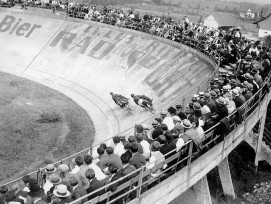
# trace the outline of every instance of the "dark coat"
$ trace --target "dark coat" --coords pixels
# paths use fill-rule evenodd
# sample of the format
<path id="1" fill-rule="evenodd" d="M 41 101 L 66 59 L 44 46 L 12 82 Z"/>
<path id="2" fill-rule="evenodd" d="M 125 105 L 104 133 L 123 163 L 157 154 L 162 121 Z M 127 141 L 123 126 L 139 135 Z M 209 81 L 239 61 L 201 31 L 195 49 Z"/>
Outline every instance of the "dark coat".
<path id="1" fill-rule="evenodd" d="M 109 157 L 102 158 L 99 163 L 101 169 L 106 168 L 104 167 L 108 167 L 112 164 L 119 169 L 123 168 L 122 167 L 122 163 L 120 157 L 114 153 L 111 154 L 107 156 Z"/>
<path id="2" fill-rule="evenodd" d="M 82 197 L 87 194 L 87 192 L 83 187 L 79 187 L 77 186 L 71 193 L 71 197 L 74 201 L 75 200 L 79 198 Z M 78 204 L 87 202 L 89 200 L 86 198 L 84 199 L 82 199 Z"/>
<path id="3" fill-rule="evenodd" d="M 131 150 L 126 150 L 126 152 L 122 154 L 125 155 L 127 155 L 130 159 L 132 157 L 132 153 Z"/>
<path id="4" fill-rule="evenodd" d="M 146 160 L 144 156 L 138 153 L 134 154 L 130 159 L 129 162 L 130 164 L 135 166 L 136 169 L 138 169 L 145 165 L 146 164 Z"/>
<path id="5" fill-rule="evenodd" d="M 152 137 L 154 140 L 158 138 L 158 136 L 163 135 L 163 130 L 159 127 L 155 129 L 152 133 Z"/>
<path id="6" fill-rule="evenodd" d="M 95 191 L 100 188 L 104 186 L 104 183 L 96 179 L 96 177 L 91 181 L 90 181 L 88 189 L 86 189 L 86 190 L 88 194 Z M 89 201 L 90 200 L 105 193 L 105 191 L 106 190 L 102 189 L 101 190 L 97 192 L 92 195 L 88 196 Z"/>
<path id="7" fill-rule="evenodd" d="M 239 96 L 236 97 L 232 100 L 235 102 L 236 108 L 238 108 L 242 106 L 245 102 L 245 98 L 243 98 Z"/>
<path id="8" fill-rule="evenodd" d="M 224 118 L 224 117 L 228 116 L 228 110 L 226 106 L 224 105 L 220 105 L 222 104 L 218 105 L 217 110 L 218 118 L 217 116 L 216 122 L 218 122 Z"/>

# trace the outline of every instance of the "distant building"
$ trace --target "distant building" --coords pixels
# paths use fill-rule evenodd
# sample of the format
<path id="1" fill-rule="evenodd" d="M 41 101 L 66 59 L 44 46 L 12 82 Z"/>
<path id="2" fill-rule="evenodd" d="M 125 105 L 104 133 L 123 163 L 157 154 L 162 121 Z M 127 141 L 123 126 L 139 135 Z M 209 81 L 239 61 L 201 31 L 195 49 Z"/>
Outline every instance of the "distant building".
<path id="1" fill-rule="evenodd" d="M 255 19 L 257 15 L 255 14 L 257 13 L 254 13 L 250 10 L 252 9 L 249 9 L 245 12 L 240 12 L 240 14 L 239 14 L 242 19 Z"/>
<path id="2" fill-rule="evenodd" d="M 242 19 L 248 19 L 248 20 L 252 19 L 256 19 L 259 15 L 260 11 L 260 8 L 255 4 L 251 3 L 242 2 L 239 10 L 239 14 Z"/>
<path id="3" fill-rule="evenodd" d="M 204 21 L 203 25 L 209 27 L 216 29 L 220 28 L 221 29 L 225 29 L 233 27 L 237 26 L 236 25 L 235 20 L 232 16 L 232 15 L 227 14 L 223 13 L 217 13 L 215 14 L 209 15 Z"/>
<path id="4" fill-rule="evenodd" d="M 258 36 L 260 38 L 262 38 L 266 36 L 271 35 L 271 12 L 267 17 L 263 18 L 260 20 L 253 23 L 254 24 L 256 24 L 259 29 Z"/>

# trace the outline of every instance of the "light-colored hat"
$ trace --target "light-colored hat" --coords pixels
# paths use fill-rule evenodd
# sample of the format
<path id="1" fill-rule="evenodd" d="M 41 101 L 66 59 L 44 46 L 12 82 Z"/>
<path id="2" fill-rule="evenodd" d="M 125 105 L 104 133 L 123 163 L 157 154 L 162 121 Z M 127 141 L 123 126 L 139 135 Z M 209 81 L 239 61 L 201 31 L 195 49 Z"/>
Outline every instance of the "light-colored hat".
<path id="1" fill-rule="evenodd" d="M 189 120 L 188 119 L 184 119 L 181 123 L 181 126 L 188 129 L 192 128 L 193 126 Z"/>
<path id="2" fill-rule="evenodd" d="M 53 192 L 54 195 L 58 197 L 69 197 L 71 193 L 69 192 L 66 185 L 61 184 L 57 186 L 56 186 L 54 191 Z"/>
<path id="3" fill-rule="evenodd" d="M 45 172 L 48 174 L 54 173 L 56 170 L 55 166 L 52 164 L 48 164 L 45 169 Z"/>
<path id="4" fill-rule="evenodd" d="M 220 104 L 225 104 L 225 100 L 224 97 L 219 97 L 216 101 Z"/>
<path id="5" fill-rule="evenodd" d="M 181 120 L 179 116 L 174 115 L 172 118 L 173 118 L 173 121 L 181 122 Z"/>
<path id="6" fill-rule="evenodd" d="M 54 185 L 60 184 L 62 181 L 62 179 L 56 174 L 51 174 L 49 178 L 50 182 Z"/>
<path id="7" fill-rule="evenodd" d="M 233 89 L 232 91 L 232 95 L 235 96 L 239 96 L 239 91 L 237 89 Z"/>
<path id="8" fill-rule="evenodd" d="M 60 164 L 58 167 L 58 170 L 64 173 L 68 172 L 69 170 L 69 169 L 68 165 L 64 164 Z"/>

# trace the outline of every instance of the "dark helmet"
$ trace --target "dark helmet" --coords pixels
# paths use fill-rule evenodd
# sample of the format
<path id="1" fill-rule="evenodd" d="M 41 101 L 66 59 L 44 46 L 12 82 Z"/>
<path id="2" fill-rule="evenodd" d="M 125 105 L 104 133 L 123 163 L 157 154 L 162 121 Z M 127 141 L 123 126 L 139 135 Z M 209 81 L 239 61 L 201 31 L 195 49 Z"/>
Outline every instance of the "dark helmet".
<path id="1" fill-rule="evenodd" d="M 113 95 L 113 92 L 110 92 L 110 95 Z"/>
<path id="2" fill-rule="evenodd" d="M 134 96 L 134 94 L 131 94 L 132 99 Z"/>

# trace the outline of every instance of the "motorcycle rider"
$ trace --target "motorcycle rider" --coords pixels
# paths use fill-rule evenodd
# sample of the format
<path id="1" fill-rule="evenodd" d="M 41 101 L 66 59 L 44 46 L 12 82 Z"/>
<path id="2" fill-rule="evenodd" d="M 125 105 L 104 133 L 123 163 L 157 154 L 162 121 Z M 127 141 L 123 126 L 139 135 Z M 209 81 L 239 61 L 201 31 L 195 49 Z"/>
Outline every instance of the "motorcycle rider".
<path id="1" fill-rule="evenodd" d="M 134 100 L 135 103 L 140 106 L 145 108 L 146 107 L 152 109 L 153 109 L 152 106 L 152 99 L 151 99 L 144 95 L 137 95 L 131 94 L 131 96 Z"/>
<path id="2" fill-rule="evenodd" d="M 115 94 L 112 92 L 110 92 L 110 94 L 112 97 L 112 98 L 116 104 L 120 106 L 122 108 L 126 107 L 125 106 L 126 104 L 127 106 L 128 102 L 129 99 L 119 94 Z"/>

